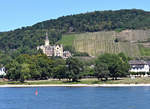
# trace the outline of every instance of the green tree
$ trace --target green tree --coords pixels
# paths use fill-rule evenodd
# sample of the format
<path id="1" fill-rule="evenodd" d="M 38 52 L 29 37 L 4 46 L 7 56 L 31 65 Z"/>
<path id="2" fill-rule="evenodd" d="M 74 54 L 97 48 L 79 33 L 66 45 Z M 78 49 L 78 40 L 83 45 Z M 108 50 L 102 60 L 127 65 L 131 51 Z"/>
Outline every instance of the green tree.
<path id="1" fill-rule="evenodd" d="M 19 68 L 20 72 L 19 70 L 20 74 L 20 82 L 24 82 L 26 80 L 31 78 L 30 71 L 29 64 L 24 63 L 19 66 L 22 68 Z"/>
<path id="2" fill-rule="evenodd" d="M 81 62 L 76 58 L 69 58 L 66 60 L 67 70 L 67 74 L 66 74 L 68 79 L 72 79 L 73 82 L 79 81 L 77 80 L 80 79 L 81 77 L 81 72 L 83 72 L 83 66 L 82 62 Z"/>
<path id="3" fill-rule="evenodd" d="M 55 61 L 53 63 L 53 78 L 56 78 L 60 80 L 66 78 L 66 65 L 65 60 L 61 59 L 55 59 Z"/>
<path id="4" fill-rule="evenodd" d="M 129 60 L 130 59 L 123 54 L 124 53 L 119 53 L 118 56 L 119 57 L 118 61 L 117 65 L 118 64 L 116 68 L 117 75 L 120 77 L 125 77 L 130 74 L 129 73 L 130 66 L 128 62 Z"/>
<path id="5" fill-rule="evenodd" d="M 74 47 L 72 46 L 65 46 L 64 49 L 64 51 L 69 51 L 73 54 L 76 52 Z"/>
<path id="6" fill-rule="evenodd" d="M 19 64 L 14 60 L 12 62 L 6 65 L 6 71 L 7 69 L 6 78 L 7 78 L 11 80 L 15 80 L 15 81 L 19 80 L 20 76 L 20 75 L 17 68 L 18 68 Z"/>
<path id="7" fill-rule="evenodd" d="M 52 67 L 53 61 L 45 55 L 44 54 L 40 54 L 38 55 L 33 56 L 33 61 L 34 63 L 32 64 L 36 64 L 36 66 L 32 65 L 32 66 L 36 72 L 37 76 L 35 77 L 38 79 L 47 79 L 52 76 L 52 69 L 53 65 Z"/>
<path id="8" fill-rule="evenodd" d="M 95 66 L 94 71 L 95 69 L 95 75 L 98 79 L 99 81 L 100 77 L 102 81 L 103 79 L 104 77 L 106 81 L 107 79 L 108 81 L 108 78 L 110 74 L 110 72 L 109 72 L 107 64 L 103 63 L 99 61 L 98 61 Z"/>
<path id="9" fill-rule="evenodd" d="M 108 53 L 101 55 L 98 59 L 98 61 L 102 61 L 100 62 L 107 64 L 109 72 L 110 72 L 110 77 L 114 78 L 112 79 L 117 79 L 117 77 L 123 77 L 127 76 L 129 69 L 128 58 L 122 53 L 117 55 L 115 54 L 109 54 Z"/>
<path id="10" fill-rule="evenodd" d="M 29 61 L 30 63 L 29 59 L 30 61 L 30 56 L 28 55 L 21 55 L 19 56 L 11 62 L 10 63 L 6 65 L 7 75 L 6 76 L 8 79 L 17 80 L 15 81 L 20 80 L 18 81 L 23 82 L 27 79 L 30 79 L 31 77 L 30 73 L 30 69 L 29 65 L 30 67 Z"/>

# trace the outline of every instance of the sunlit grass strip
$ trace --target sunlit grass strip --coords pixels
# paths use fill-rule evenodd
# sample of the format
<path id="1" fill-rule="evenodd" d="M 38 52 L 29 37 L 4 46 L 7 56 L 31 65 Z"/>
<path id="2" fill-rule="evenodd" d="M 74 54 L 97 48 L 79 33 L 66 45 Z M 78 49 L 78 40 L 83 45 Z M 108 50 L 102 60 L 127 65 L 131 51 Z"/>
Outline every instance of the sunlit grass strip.
<path id="1" fill-rule="evenodd" d="M 137 78 L 133 79 L 129 78 L 122 78 L 117 80 L 113 80 L 109 79 L 108 81 L 101 81 L 95 78 L 87 79 L 82 79 L 78 81 L 80 82 L 73 82 L 65 80 L 60 80 L 62 81 L 56 80 L 44 80 L 40 81 L 42 80 L 32 81 L 26 81 L 23 83 L 18 82 L 20 81 L 14 81 L 4 82 L 0 82 L 0 85 L 56 85 L 54 84 L 58 85 L 61 84 L 59 85 L 64 84 L 90 84 L 88 85 L 97 84 L 150 84 L 150 77 L 144 77 L 142 78 Z"/>

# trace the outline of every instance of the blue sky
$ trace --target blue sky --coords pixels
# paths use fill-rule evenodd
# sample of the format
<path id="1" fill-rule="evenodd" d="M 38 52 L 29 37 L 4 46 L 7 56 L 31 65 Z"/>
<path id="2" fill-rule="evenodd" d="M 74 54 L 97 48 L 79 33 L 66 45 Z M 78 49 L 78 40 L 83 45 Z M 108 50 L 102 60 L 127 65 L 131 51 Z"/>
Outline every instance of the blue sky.
<path id="1" fill-rule="evenodd" d="M 97 10 L 101 11 L 102 10 L 109 10 L 128 9 L 134 9 L 132 8 L 147 10 L 145 11 L 150 11 L 150 0 L 0 0 L 0 31 L 6 31 L 11 30 L 22 27 L 26 26 L 30 26 L 38 22 L 40 22 L 46 20 L 52 19 L 67 15 L 74 14 L 89 12 Z"/>

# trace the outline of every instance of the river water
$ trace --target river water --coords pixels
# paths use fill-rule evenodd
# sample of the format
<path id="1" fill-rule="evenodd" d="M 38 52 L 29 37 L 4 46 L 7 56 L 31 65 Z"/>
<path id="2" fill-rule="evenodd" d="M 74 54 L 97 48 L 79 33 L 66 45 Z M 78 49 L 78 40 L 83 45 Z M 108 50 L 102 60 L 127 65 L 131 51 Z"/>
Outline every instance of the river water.
<path id="1" fill-rule="evenodd" d="M 150 87 L 114 87 L 110 88 L 94 87 L 39 87 L 35 88 L 0 88 L 0 109 L 150 109 Z M 35 95 L 36 90 L 38 91 L 38 95 Z"/>

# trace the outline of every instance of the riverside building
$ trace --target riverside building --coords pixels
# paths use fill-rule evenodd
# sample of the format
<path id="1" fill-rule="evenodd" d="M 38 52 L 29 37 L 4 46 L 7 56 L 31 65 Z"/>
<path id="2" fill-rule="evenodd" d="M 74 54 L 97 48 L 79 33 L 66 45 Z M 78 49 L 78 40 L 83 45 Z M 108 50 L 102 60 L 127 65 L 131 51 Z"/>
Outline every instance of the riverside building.
<path id="1" fill-rule="evenodd" d="M 145 72 L 145 73 L 149 72 L 150 67 L 148 63 L 146 62 L 148 61 L 140 60 L 131 60 L 130 62 L 129 60 L 130 68 L 131 66 L 130 71 L 131 72 Z"/>

